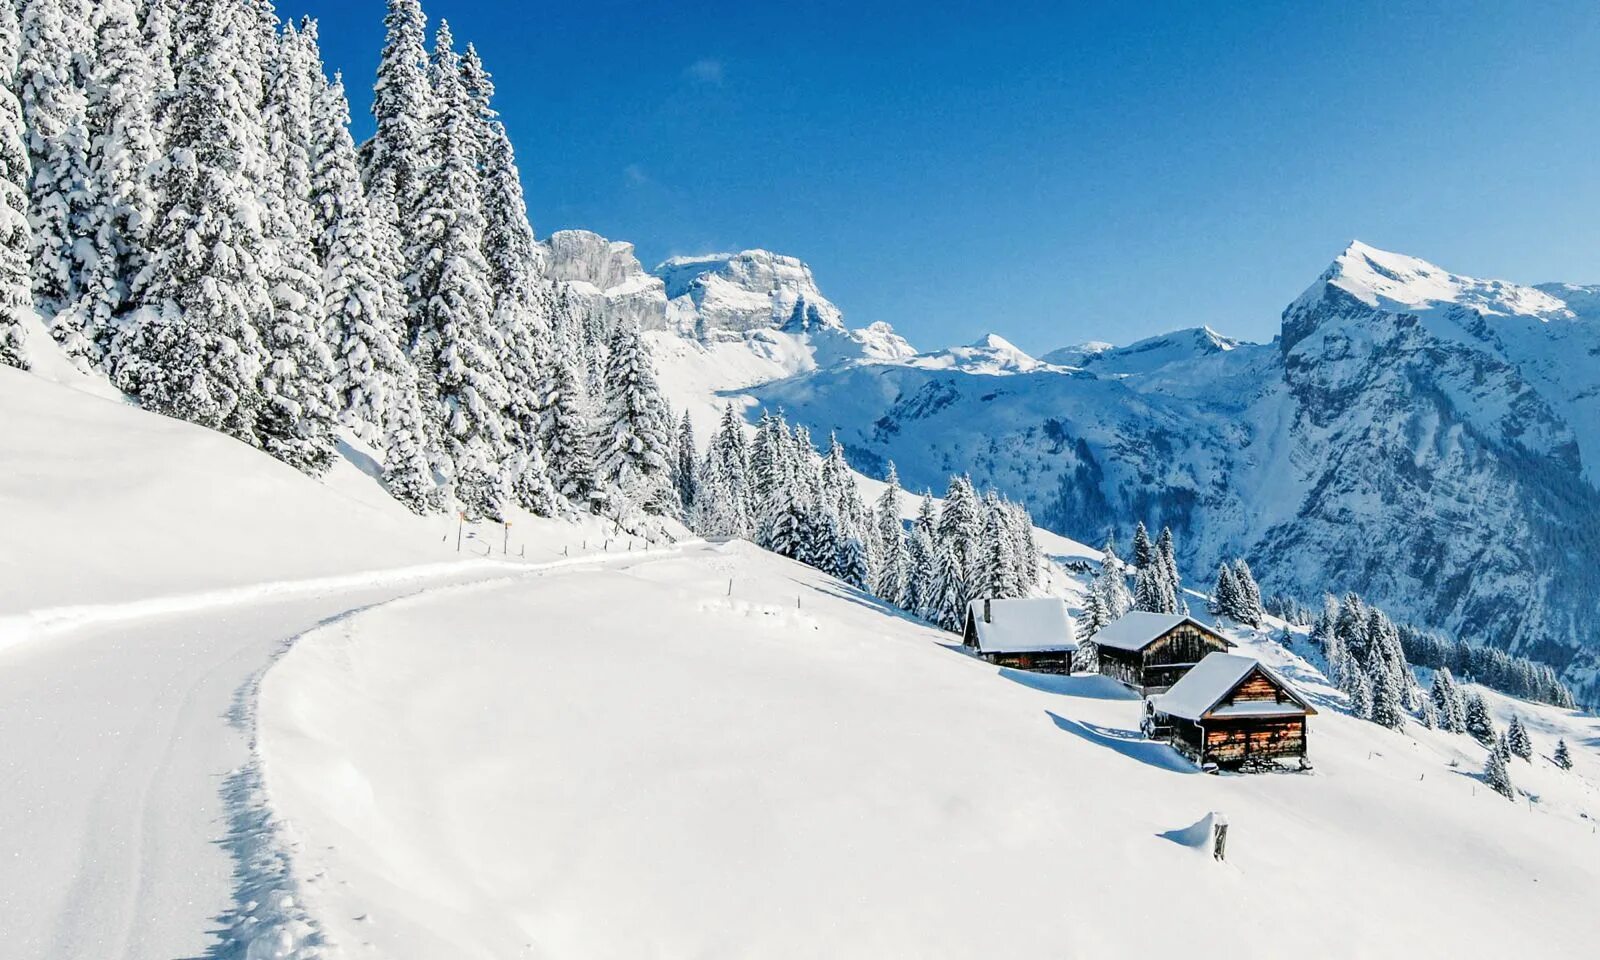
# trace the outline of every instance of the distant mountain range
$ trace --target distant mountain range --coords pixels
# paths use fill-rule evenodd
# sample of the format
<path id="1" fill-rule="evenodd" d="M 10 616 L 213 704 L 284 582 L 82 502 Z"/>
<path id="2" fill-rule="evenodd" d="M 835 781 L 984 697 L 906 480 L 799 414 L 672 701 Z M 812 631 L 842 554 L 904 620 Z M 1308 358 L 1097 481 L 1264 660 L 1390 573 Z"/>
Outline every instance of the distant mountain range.
<path id="1" fill-rule="evenodd" d="M 1553 662 L 1591 702 L 1600 692 L 1600 517 L 1600 287 L 1553 284 L 1530 286 L 1459 276 L 1425 261 L 1353 243 L 1284 311 L 1281 335 L 1268 345 L 1238 341 L 1201 326 L 1121 346 L 1091 342 L 1032 357 L 996 334 L 962 347 L 918 354 L 886 324 L 850 329 L 803 262 L 765 251 L 672 259 L 647 273 L 628 246 L 576 231 L 551 237 L 548 270 L 576 285 L 606 316 L 631 316 L 656 333 L 665 382 L 677 403 L 709 407 L 710 393 L 749 397 L 821 432 L 837 431 L 857 469 L 879 476 L 891 459 L 913 490 L 960 470 L 1023 501 L 1044 526 L 1083 541 L 1129 531 L 1135 520 L 1174 527 L 1188 576 L 1206 580 L 1223 557 L 1248 556 L 1267 588 L 1313 603 L 1326 591 L 1355 590 L 1426 625 Z"/>

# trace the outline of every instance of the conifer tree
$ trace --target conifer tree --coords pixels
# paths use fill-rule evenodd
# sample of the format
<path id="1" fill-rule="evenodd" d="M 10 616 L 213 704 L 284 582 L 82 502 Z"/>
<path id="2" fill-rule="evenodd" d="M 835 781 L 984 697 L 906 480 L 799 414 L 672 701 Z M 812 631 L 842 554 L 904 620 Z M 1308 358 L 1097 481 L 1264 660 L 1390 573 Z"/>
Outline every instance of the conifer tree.
<path id="1" fill-rule="evenodd" d="M 1375 702 L 1373 689 L 1367 672 L 1356 666 L 1346 666 L 1346 672 L 1350 679 L 1348 692 L 1350 697 L 1351 711 L 1354 716 L 1364 719 L 1372 719 Z"/>
<path id="2" fill-rule="evenodd" d="M 570 502 L 597 513 L 604 503 L 597 476 L 587 403 L 583 390 L 583 381 L 573 361 L 562 361 L 558 365 L 552 391 L 546 398 L 542 413 L 548 428 L 548 468 L 557 489 Z"/>
<path id="3" fill-rule="evenodd" d="M 725 407 L 718 429 L 711 439 L 707 454 L 707 466 L 701 470 L 703 480 L 710 468 L 716 470 L 717 498 L 704 498 L 701 512 L 702 522 L 706 524 L 705 534 L 713 536 L 748 537 L 753 533 L 749 509 L 748 454 L 739 422 L 730 404 Z M 803 509 L 805 504 L 796 504 L 796 509 Z"/>
<path id="4" fill-rule="evenodd" d="M 89 199 L 83 204 L 82 243 L 91 250 L 76 299 L 58 316 L 54 328 L 67 352 L 85 366 L 93 366 L 115 375 L 120 322 L 132 308 L 132 286 L 148 261 L 148 233 L 156 201 L 147 172 L 158 156 L 154 116 L 153 77 L 132 0 L 104 0 L 94 8 L 95 52 L 86 85 L 86 134 L 89 140 Z"/>
<path id="5" fill-rule="evenodd" d="M 1531 739 L 1519 715 L 1513 715 L 1505 735 L 1507 743 L 1512 754 L 1524 760 L 1531 760 L 1533 749 Z"/>
<path id="6" fill-rule="evenodd" d="M 262 173 L 262 181 L 271 191 L 266 211 L 266 278 L 273 295 L 272 321 L 265 338 L 269 359 L 261 382 L 265 404 L 258 428 L 266 451 L 313 477 L 325 472 L 334 461 L 334 360 L 327 344 L 321 270 L 314 256 L 315 235 L 312 199 L 312 98 L 320 77 L 315 77 L 314 31 L 304 37 L 291 24 L 271 51 L 265 120 L 269 156 L 279 161 Z"/>
<path id="7" fill-rule="evenodd" d="M 1086 640 L 1093 637 L 1096 633 L 1113 619 L 1108 614 L 1102 593 L 1096 581 L 1085 593 L 1083 612 L 1077 620 L 1078 635 Z"/>
<path id="8" fill-rule="evenodd" d="M 933 618 L 946 630 L 957 632 L 964 628 L 967 603 L 967 591 L 966 574 L 960 559 L 952 545 L 941 536 L 938 545 L 938 574 L 932 607 Z"/>
<path id="9" fill-rule="evenodd" d="M 930 533 L 931 527 L 916 523 L 912 527 L 907 543 L 907 568 L 906 589 L 901 604 L 902 608 L 916 616 L 926 619 L 937 592 L 937 549 Z"/>
<path id="10" fill-rule="evenodd" d="M 452 474 L 456 497 L 470 517 L 499 518 L 507 492 L 503 467 L 509 452 L 503 414 L 510 397 L 497 360 L 504 347 L 491 325 L 491 301 L 486 285 L 488 267 L 482 256 L 483 222 L 479 173 L 468 131 L 475 109 L 463 86 L 449 25 L 441 20 L 436 36 L 434 109 L 428 128 L 428 149 L 435 162 L 422 179 L 415 226 L 408 258 L 415 271 L 406 280 L 416 341 L 413 356 L 421 379 L 434 385 L 431 413 L 438 425 L 444 459 Z"/>
<path id="11" fill-rule="evenodd" d="M 27 217 L 30 164 L 21 107 L 10 83 L 20 55 L 18 28 L 15 9 L 10 3 L 0 4 L 0 364 L 27 369 L 24 324 L 32 313 L 32 298 L 30 282 L 31 238 Z"/>
<path id="12" fill-rule="evenodd" d="M 910 557 L 899 507 L 900 484 L 895 465 L 890 462 L 884 491 L 877 502 L 874 528 L 880 560 L 873 585 L 874 594 L 892 604 L 905 606 L 910 585 Z"/>
<path id="13" fill-rule="evenodd" d="M 1219 568 L 1217 578 L 1207 608 L 1210 613 L 1217 616 L 1234 616 L 1239 604 L 1238 589 L 1232 567 L 1224 562 Z"/>
<path id="14" fill-rule="evenodd" d="M 385 430 L 383 454 L 384 466 L 384 482 L 391 495 L 416 513 L 424 515 L 437 512 L 443 505 L 443 495 L 435 480 L 428 449 L 427 421 L 420 402 L 415 384 L 410 381 L 410 372 L 407 368 L 405 377 L 387 397 L 388 405 L 383 416 Z"/>
<path id="15" fill-rule="evenodd" d="M 1392 729 L 1403 729 L 1405 722 L 1405 713 L 1401 701 L 1401 694 L 1395 676 L 1380 659 L 1374 658 L 1369 665 L 1368 674 L 1372 692 L 1372 707 L 1370 719 L 1374 722 Z"/>
<path id="16" fill-rule="evenodd" d="M 698 453 L 691 418 L 686 409 L 679 424 L 672 466 L 672 479 L 685 519 L 692 515 L 698 495 L 699 480 Z"/>
<path id="17" fill-rule="evenodd" d="M 1558 740 L 1552 759 L 1554 763 L 1559 769 L 1566 770 L 1570 770 L 1573 764 L 1567 744 L 1564 738 Z"/>
<path id="18" fill-rule="evenodd" d="M 649 512 L 668 513 L 667 503 L 674 495 L 670 487 L 669 464 L 672 455 L 671 420 L 658 386 L 649 352 L 635 321 L 619 322 L 611 342 L 606 365 L 604 422 L 607 430 L 599 452 L 600 476 L 633 502 L 644 505 Z"/>
<path id="19" fill-rule="evenodd" d="M 319 91 L 314 103 L 312 131 L 315 145 L 312 207 L 318 229 L 315 247 L 322 264 L 323 311 L 335 338 L 336 361 L 333 388 L 339 420 L 363 440 L 377 444 L 386 434 L 385 416 L 394 404 L 416 406 L 415 384 L 400 342 L 404 303 L 394 264 L 379 247 L 377 228 L 360 185 L 354 145 L 348 132 L 349 114 L 341 79 L 337 77 Z M 414 396 L 402 398 L 395 396 L 404 388 Z"/>
<path id="20" fill-rule="evenodd" d="M 143 306 L 134 322 L 128 347 L 118 367 L 118 382 L 148 409 L 221 430 L 252 445 L 258 445 L 257 423 L 263 403 L 258 383 L 265 355 L 256 324 L 269 295 L 260 264 L 263 243 L 245 169 L 253 126 L 244 119 L 249 106 L 230 65 L 241 56 L 225 0 L 199 0 L 183 8 L 182 31 L 188 37 L 172 107 L 168 149 L 153 171 L 160 203 L 151 229 L 151 258 L 138 294 Z"/>
<path id="21" fill-rule="evenodd" d="M 375 213 L 396 229 L 398 248 L 408 251 L 418 250 L 410 240 L 419 220 L 416 205 L 429 162 L 429 118 L 432 113 L 432 92 L 429 87 L 425 46 L 426 22 L 419 0 L 388 0 L 385 43 L 381 55 L 371 108 L 377 126 L 373 137 L 363 149 L 365 183 Z M 418 270 L 420 265 L 410 261 L 407 272 Z"/>
<path id="22" fill-rule="evenodd" d="M 1515 791 L 1505 759 L 1498 750 L 1491 749 L 1486 760 L 1484 771 L 1484 779 L 1487 785 L 1496 792 L 1511 800 L 1515 800 Z"/>
<path id="23" fill-rule="evenodd" d="M 1266 612 L 1263 606 L 1260 589 L 1247 562 L 1242 557 L 1235 561 L 1233 573 L 1236 590 L 1235 598 L 1236 602 L 1234 618 L 1240 622 L 1252 626 L 1259 626 L 1265 618 Z"/>
<path id="24" fill-rule="evenodd" d="M 1436 729 L 1440 724 L 1439 712 L 1434 702 L 1430 697 L 1426 697 L 1421 700 L 1418 720 L 1425 729 Z"/>
<path id="25" fill-rule="evenodd" d="M 1170 609 L 1163 612 L 1180 613 L 1187 613 L 1187 605 L 1182 596 L 1181 581 L 1176 560 L 1174 539 L 1169 527 L 1164 527 L 1155 547 L 1155 560 L 1160 569 L 1161 578 L 1165 583 L 1165 592 L 1170 599 Z"/>
<path id="26" fill-rule="evenodd" d="M 1430 692 L 1430 699 L 1437 709 L 1440 719 L 1439 724 L 1440 728 L 1454 733 L 1467 733 L 1465 710 L 1461 697 L 1448 666 L 1435 671 Z"/>
<path id="27" fill-rule="evenodd" d="M 31 172 L 29 216 L 33 241 L 32 285 L 35 305 L 51 326 L 52 335 L 76 357 L 86 352 L 79 329 L 54 323 L 55 317 L 80 297 L 88 265 L 84 254 L 91 248 L 88 211 L 92 191 L 86 90 L 80 67 L 93 58 L 87 5 L 77 0 L 28 0 L 21 6 L 21 46 L 16 81 L 29 141 Z"/>
<path id="28" fill-rule="evenodd" d="M 1114 536 L 1108 536 L 1102 552 L 1101 564 L 1094 583 L 1094 588 L 1099 595 L 1108 622 L 1118 619 L 1132 608 L 1134 599 L 1127 586 L 1125 565 L 1118 555 Z"/>
<path id="29" fill-rule="evenodd" d="M 1154 550 L 1147 530 L 1143 522 L 1139 521 L 1136 526 L 1133 542 L 1133 564 L 1136 570 L 1150 566 L 1154 559 Z"/>
<path id="30" fill-rule="evenodd" d="M 1475 690 L 1467 696 L 1465 710 L 1465 731 L 1486 746 L 1495 743 L 1497 732 L 1486 702 L 1481 693 Z"/>

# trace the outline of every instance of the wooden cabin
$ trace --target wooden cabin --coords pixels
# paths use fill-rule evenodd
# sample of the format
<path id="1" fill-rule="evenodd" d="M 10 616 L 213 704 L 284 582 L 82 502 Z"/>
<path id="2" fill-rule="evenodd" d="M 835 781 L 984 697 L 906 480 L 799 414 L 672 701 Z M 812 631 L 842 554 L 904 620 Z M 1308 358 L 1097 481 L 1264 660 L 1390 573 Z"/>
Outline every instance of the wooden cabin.
<path id="1" fill-rule="evenodd" d="M 1225 653 L 1210 653 L 1164 694 L 1148 702 L 1147 735 L 1167 742 L 1201 766 L 1212 763 L 1222 767 L 1238 767 L 1249 762 L 1307 757 L 1307 718 L 1317 713 L 1287 682 L 1254 658 Z"/>
<path id="2" fill-rule="evenodd" d="M 1118 680 L 1145 696 L 1166 691 L 1206 655 L 1227 650 L 1233 645 L 1213 629 L 1186 615 L 1131 611 L 1100 629 L 1092 638 L 1099 655 L 1100 672 Z"/>
<path id="3" fill-rule="evenodd" d="M 1031 671 L 1066 674 L 1071 672 L 1073 655 L 1078 648 L 1072 623 L 1063 601 L 1057 598 L 1017 598 L 1013 599 L 980 599 L 969 602 L 963 634 L 963 644 L 979 657 L 991 663 Z"/>

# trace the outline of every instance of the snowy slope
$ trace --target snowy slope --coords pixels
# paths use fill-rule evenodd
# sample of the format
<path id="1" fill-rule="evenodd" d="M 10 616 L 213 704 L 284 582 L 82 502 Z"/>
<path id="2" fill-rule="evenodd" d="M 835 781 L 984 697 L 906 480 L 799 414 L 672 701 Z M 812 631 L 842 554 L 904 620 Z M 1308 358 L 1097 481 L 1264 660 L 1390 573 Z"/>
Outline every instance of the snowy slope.
<path id="1" fill-rule="evenodd" d="M 738 543 L 620 569 L 571 573 L 505 587 L 442 593 L 376 609 L 308 635 L 268 674 L 260 695 L 259 758 L 306 928 L 277 941 L 281 956 L 497 957 L 518 956 L 1010 957 L 1111 956 L 1258 957 L 1585 956 L 1600 935 L 1600 917 L 1589 906 L 1600 872 L 1594 827 L 1600 759 L 1586 747 L 1573 773 L 1515 760 L 1512 774 L 1533 796 L 1511 804 L 1477 783 L 1483 750 L 1462 736 L 1398 734 L 1337 714 L 1310 664 L 1262 639 L 1240 636 L 1322 705 L 1310 737 L 1315 773 L 1249 777 L 1199 775 L 1168 748 L 1139 739 L 1139 702 L 1101 677 L 1052 678 L 997 669 L 952 649 L 950 637 L 897 617 L 815 572 Z M 1186 828 L 1217 810 L 1232 823 L 1226 864 L 1188 845 Z M 1533 723 L 1538 749 L 1548 753 L 1552 732 L 1594 740 L 1594 721 L 1543 710 Z M 321 938 L 303 953 L 285 948 L 296 936 Z"/>
<path id="2" fill-rule="evenodd" d="M 416 516 L 386 494 L 370 456 L 346 444 L 331 474 L 317 481 L 226 435 L 6 367 L 0 369 L 0 457 L 0 514 L 6 518 L 6 550 L 0 552 L 0 617 L 69 606 L 115 604 L 270 583 L 328 577 L 502 555 L 507 546 L 514 559 L 548 560 L 566 546 L 607 537 L 597 520 L 583 528 L 517 513 L 509 533 L 496 524 L 466 525 L 459 553 L 453 518 Z M 82 386 L 104 382 L 81 377 Z"/>
<path id="3" fill-rule="evenodd" d="M 781 407 L 815 433 L 838 430 L 856 468 L 878 475 L 892 459 L 910 488 L 942 484 L 947 473 L 964 470 L 1024 501 L 1041 524 L 1081 541 L 1097 542 L 1114 528 L 1126 536 L 1134 520 L 1174 527 L 1189 576 L 1206 578 L 1224 556 L 1249 555 L 1268 589 L 1313 601 L 1324 591 L 1356 590 L 1407 618 L 1548 660 L 1591 698 L 1600 697 L 1600 650 L 1588 625 L 1600 617 L 1600 535 L 1595 467 L 1600 451 L 1600 294 L 1594 288 L 1555 284 L 1533 287 L 1459 276 L 1421 260 L 1354 243 L 1284 312 L 1282 338 L 1265 345 L 1234 341 L 1206 327 L 1183 330 L 1120 347 L 1095 342 L 1031 358 L 999 338 L 922 355 L 802 369 L 750 390 L 749 407 Z"/>

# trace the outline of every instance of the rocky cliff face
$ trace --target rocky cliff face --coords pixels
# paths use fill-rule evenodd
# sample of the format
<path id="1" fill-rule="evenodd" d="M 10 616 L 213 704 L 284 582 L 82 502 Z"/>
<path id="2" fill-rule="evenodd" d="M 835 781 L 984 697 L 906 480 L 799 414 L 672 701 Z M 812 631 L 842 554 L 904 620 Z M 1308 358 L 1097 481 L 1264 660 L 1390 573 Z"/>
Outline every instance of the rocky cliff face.
<path id="1" fill-rule="evenodd" d="M 843 313 L 820 292 L 809 267 L 798 259 L 761 250 L 747 250 L 739 253 L 673 258 L 659 265 L 654 272 L 665 282 L 667 294 L 684 330 L 702 338 L 719 331 L 740 333 L 751 330 L 777 328 L 802 333 L 820 328 L 844 329 Z"/>
<path id="2" fill-rule="evenodd" d="M 1324 590 L 1357 590 L 1411 618 L 1563 665 L 1570 681 L 1600 696 L 1594 623 L 1600 614 L 1600 494 L 1594 485 L 1600 439 L 1600 290 L 1560 285 L 1533 287 L 1462 277 L 1422 261 L 1354 244 L 1284 313 L 1282 336 L 1272 345 L 1239 343 L 1202 327 L 1116 348 L 1097 343 L 1030 358 L 1001 340 L 887 363 L 850 365 L 771 385 L 760 396 L 816 429 L 837 429 L 860 467 L 871 471 L 893 458 L 909 485 L 931 484 L 960 469 L 1025 500 L 1043 524 L 1088 541 L 1138 518 L 1176 528 L 1191 575 L 1208 579 L 1220 557 L 1247 554 L 1272 588 L 1313 601 Z"/>

